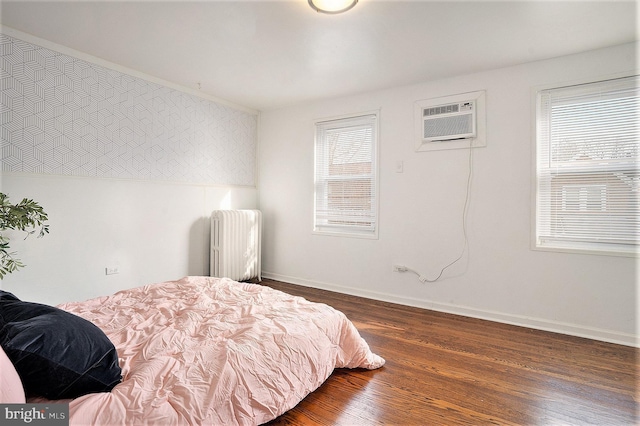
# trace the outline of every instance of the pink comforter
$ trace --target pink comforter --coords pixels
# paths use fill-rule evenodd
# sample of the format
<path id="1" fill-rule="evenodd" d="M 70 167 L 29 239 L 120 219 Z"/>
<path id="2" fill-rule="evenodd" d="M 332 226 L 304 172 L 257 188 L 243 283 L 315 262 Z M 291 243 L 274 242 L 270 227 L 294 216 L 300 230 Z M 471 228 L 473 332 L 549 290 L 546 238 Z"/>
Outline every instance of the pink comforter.
<path id="1" fill-rule="evenodd" d="M 71 425 L 141 425 L 145 424 L 200 425 L 245 425 L 265 423 L 292 408 L 325 381 L 336 367 L 375 369 L 383 365 L 385 360 L 371 352 L 367 344 L 344 314 L 326 305 L 314 303 L 262 286 L 209 277 L 188 277 L 181 280 L 155 284 L 119 292 L 111 296 L 58 306 L 91 321 L 106 333 L 118 350 L 124 380 L 110 392 L 86 395 L 70 402 Z"/>

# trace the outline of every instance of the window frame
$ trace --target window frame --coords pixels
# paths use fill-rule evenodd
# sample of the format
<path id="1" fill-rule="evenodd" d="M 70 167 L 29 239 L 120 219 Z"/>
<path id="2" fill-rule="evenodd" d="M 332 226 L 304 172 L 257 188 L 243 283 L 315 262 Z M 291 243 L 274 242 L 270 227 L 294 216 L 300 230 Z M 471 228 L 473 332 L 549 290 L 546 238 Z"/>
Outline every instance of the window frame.
<path id="1" fill-rule="evenodd" d="M 532 174 L 531 197 L 532 203 L 531 226 L 531 249 L 538 251 L 573 253 L 593 255 L 640 257 L 640 242 L 637 238 L 635 248 L 626 249 L 616 249 L 611 245 L 593 243 L 589 242 L 580 242 L 575 240 L 555 243 L 542 243 L 539 238 L 538 225 L 538 219 L 540 214 L 539 197 L 539 156 L 540 152 L 539 127 L 539 122 L 541 115 L 540 105 L 541 93 L 548 90 L 568 88 L 576 86 L 602 83 L 607 81 L 628 78 L 640 78 L 637 72 L 629 72 L 595 78 L 577 80 L 554 84 L 550 84 L 533 87 L 531 91 L 531 107 L 532 123 L 531 127 L 532 139 Z"/>
<path id="2" fill-rule="evenodd" d="M 319 235 L 349 237 L 371 239 L 378 239 L 379 229 L 379 154 L 380 132 L 380 110 L 373 110 L 330 117 L 314 120 L 314 171 L 313 180 L 314 184 L 313 197 L 313 223 L 312 234 Z M 319 125 L 333 122 L 337 123 L 342 120 L 370 117 L 373 116 L 375 121 L 373 127 L 374 133 L 373 142 L 371 148 L 371 166 L 370 170 L 371 180 L 373 187 L 371 205 L 371 211 L 373 219 L 373 225 L 371 230 L 363 229 L 347 225 L 338 225 L 332 226 L 318 223 L 318 187 L 321 183 L 318 182 L 318 153 L 319 149 L 318 130 Z M 353 175 L 352 181 L 363 179 L 363 175 Z M 328 178 L 324 182 L 334 181 L 339 178 Z"/>

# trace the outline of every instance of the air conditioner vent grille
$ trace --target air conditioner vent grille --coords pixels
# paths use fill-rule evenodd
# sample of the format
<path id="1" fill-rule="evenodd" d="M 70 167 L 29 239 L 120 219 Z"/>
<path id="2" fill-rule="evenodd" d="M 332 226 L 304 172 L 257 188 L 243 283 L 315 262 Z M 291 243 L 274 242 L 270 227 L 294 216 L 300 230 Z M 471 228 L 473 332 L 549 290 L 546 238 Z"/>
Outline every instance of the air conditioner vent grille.
<path id="1" fill-rule="evenodd" d="M 458 103 L 454 104 L 439 106 L 429 108 L 425 108 L 423 111 L 423 116 L 430 116 L 451 113 L 457 113 L 459 110 L 459 104 Z"/>
<path id="2" fill-rule="evenodd" d="M 470 114 L 465 114 L 461 115 L 456 115 L 440 118 L 436 120 L 424 120 L 424 132 L 423 136 L 425 139 L 430 138 L 436 138 L 445 136 L 450 137 L 454 136 L 463 137 L 469 135 L 473 130 L 473 116 Z"/>

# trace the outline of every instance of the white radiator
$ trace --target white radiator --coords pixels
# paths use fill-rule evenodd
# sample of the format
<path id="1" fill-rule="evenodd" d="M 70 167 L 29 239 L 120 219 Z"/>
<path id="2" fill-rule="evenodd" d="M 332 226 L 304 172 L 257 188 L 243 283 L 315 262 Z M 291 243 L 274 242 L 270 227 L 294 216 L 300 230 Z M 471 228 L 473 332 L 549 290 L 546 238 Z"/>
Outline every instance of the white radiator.
<path id="1" fill-rule="evenodd" d="M 226 277 L 238 281 L 248 280 L 254 278 L 261 280 L 261 261 L 262 215 L 259 210 L 214 210 L 211 217 L 211 242 L 210 271 L 211 276 L 222 278 Z"/>

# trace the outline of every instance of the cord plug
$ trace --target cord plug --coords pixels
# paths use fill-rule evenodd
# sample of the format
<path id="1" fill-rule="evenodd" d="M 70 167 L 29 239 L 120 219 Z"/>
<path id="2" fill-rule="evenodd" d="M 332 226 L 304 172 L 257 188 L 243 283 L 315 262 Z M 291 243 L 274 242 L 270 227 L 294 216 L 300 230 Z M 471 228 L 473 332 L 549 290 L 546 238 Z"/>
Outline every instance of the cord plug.
<path id="1" fill-rule="evenodd" d="M 401 265 L 393 265 L 393 271 L 396 272 L 407 272 L 408 270 L 409 269 L 405 266 Z"/>

